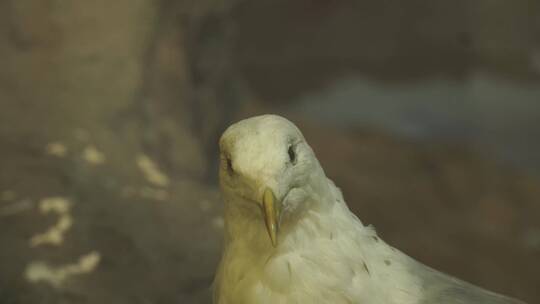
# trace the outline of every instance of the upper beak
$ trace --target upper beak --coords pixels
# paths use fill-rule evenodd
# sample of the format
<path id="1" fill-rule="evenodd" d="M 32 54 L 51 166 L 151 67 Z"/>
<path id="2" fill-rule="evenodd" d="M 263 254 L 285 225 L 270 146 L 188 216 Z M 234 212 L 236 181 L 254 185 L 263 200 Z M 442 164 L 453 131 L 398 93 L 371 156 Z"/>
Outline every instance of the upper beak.
<path id="1" fill-rule="evenodd" d="M 281 208 L 281 202 L 278 202 L 273 191 L 269 188 L 266 188 L 263 195 L 263 209 L 265 220 L 266 227 L 271 240 L 273 246 L 276 247 L 277 243 L 277 236 L 279 228 L 279 220 Z"/>

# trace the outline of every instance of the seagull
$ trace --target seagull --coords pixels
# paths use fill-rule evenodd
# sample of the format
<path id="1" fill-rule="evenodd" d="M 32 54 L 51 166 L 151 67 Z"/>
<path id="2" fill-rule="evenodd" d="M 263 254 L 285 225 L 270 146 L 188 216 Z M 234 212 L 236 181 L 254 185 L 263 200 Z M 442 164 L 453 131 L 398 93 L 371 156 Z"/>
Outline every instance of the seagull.
<path id="1" fill-rule="evenodd" d="M 214 282 L 214 304 L 315 304 L 319 303 L 348 304 L 525 304 L 520 301 L 491 292 L 430 268 L 385 243 L 371 226 L 365 226 L 348 208 L 339 189 L 326 176 L 314 153 L 297 127 L 285 118 L 275 115 L 262 115 L 240 121 L 230 126 L 220 138 L 220 186 L 224 202 L 224 249 Z"/>

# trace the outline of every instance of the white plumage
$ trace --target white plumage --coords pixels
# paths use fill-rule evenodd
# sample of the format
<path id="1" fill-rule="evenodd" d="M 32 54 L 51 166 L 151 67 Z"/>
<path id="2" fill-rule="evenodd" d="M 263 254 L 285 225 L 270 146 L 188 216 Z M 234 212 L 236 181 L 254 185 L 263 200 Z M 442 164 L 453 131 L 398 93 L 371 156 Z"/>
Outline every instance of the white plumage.
<path id="1" fill-rule="evenodd" d="M 458 304 L 481 303 L 508 304 L 521 302 L 492 293 L 441 273 L 419 263 L 383 242 L 371 227 L 365 227 L 355 215 L 350 212 L 339 190 L 325 175 L 312 150 L 294 124 L 279 116 L 265 115 L 240 121 L 227 129 L 220 141 L 221 157 L 220 184 L 225 202 L 225 244 L 221 262 L 215 279 L 214 304 L 296 304 L 319 303 L 348 304 Z"/>

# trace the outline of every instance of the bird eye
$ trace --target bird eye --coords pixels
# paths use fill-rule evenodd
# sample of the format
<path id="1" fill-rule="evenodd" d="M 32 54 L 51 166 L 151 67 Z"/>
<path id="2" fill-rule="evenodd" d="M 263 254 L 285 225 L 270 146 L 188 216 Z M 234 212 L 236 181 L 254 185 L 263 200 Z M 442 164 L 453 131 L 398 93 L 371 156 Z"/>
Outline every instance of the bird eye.
<path id="1" fill-rule="evenodd" d="M 294 150 L 294 148 L 291 144 L 288 149 L 288 153 L 290 162 L 293 164 L 297 163 L 296 162 L 296 154 Z"/>
<path id="2" fill-rule="evenodd" d="M 230 157 L 226 157 L 227 170 L 230 176 L 231 175 L 234 173 L 233 165 L 232 167 L 232 161 Z"/>

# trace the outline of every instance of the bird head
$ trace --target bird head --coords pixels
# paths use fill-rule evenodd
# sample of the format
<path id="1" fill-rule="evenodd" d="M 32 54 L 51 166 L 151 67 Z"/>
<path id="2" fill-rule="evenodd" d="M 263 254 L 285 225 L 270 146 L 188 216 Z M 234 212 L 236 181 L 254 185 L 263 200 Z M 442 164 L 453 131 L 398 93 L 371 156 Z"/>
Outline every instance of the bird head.
<path id="1" fill-rule="evenodd" d="M 284 118 L 274 115 L 264 115 L 243 120 L 232 125 L 225 131 L 220 140 L 220 186 L 226 201 L 232 204 L 244 204 L 259 206 L 251 210 L 260 210 L 261 225 L 265 225 L 271 242 L 274 248 L 277 244 L 280 224 L 283 213 L 289 212 L 305 202 L 312 190 L 319 188 L 314 184 L 319 176 L 325 176 L 313 152 L 296 126 Z"/>

